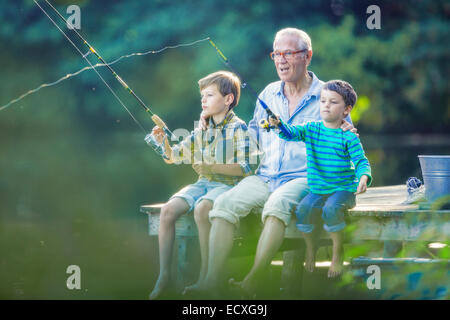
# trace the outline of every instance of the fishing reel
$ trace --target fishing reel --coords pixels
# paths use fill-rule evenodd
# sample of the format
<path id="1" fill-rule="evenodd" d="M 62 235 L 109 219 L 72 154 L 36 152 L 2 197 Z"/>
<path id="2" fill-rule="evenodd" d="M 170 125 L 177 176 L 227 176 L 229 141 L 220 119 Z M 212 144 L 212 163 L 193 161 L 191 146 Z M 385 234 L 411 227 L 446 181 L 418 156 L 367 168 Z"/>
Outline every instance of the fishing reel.
<path id="1" fill-rule="evenodd" d="M 259 122 L 259 126 L 263 129 L 264 129 L 268 132 L 270 132 L 271 129 L 275 129 L 276 127 L 270 125 L 269 120 L 269 118 L 271 118 L 275 120 L 277 119 L 275 115 L 270 115 L 266 118 L 268 119 L 261 119 Z"/>
<path id="2" fill-rule="evenodd" d="M 259 123 L 259 126 L 263 129 L 265 129 L 268 133 L 271 129 L 271 127 L 267 119 L 261 119 Z"/>
<path id="3" fill-rule="evenodd" d="M 167 157 L 166 152 L 166 142 L 171 133 L 170 131 L 165 124 L 157 115 L 152 115 L 152 119 L 157 126 L 163 130 L 165 134 L 161 143 L 160 144 L 153 133 L 147 134 L 145 138 L 146 143 L 150 146 L 159 154 L 166 160 L 171 160 Z"/>
<path id="4" fill-rule="evenodd" d="M 148 145 L 152 147 L 152 149 L 162 156 L 164 159 L 169 160 L 169 159 L 166 155 L 166 150 L 164 142 L 164 138 L 162 143 L 159 143 L 153 133 L 149 133 L 151 134 L 147 134 L 144 139 Z M 167 137 L 168 136 L 163 137 L 166 139 Z"/>

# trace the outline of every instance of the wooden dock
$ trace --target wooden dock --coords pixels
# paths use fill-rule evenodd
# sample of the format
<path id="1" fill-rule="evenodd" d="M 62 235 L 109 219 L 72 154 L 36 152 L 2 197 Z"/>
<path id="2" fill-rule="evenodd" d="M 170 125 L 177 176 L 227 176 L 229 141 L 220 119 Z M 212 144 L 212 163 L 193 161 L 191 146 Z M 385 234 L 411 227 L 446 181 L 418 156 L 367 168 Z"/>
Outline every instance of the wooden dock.
<path id="1" fill-rule="evenodd" d="M 418 204 L 405 204 L 407 193 L 405 185 L 368 188 L 367 192 L 356 197 L 357 206 L 349 211 L 345 221 L 351 228 L 346 237 L 346 243 L 370 240 L 382 241 L 384 245 L 384 257 L 394 257 L 401 249 L 404 241 L 419 241 L 424 243 L 444 241 L 450 241 L 450 210 L 420 210 Z M 304 249 L 301 233 L 296 229 L 294 213 L 290 224 L 286 229 L 285 240 L 280 251 L 283 251 L 282 287 L 290 287 L 297 286 L 301 280 L 303 271 Z M 197 229 L 192 214 L 188 214 L 181 217 L 176 223 L 177 251 L 178 260 L 173 268 L 177 288 L 182 289 L 186 283 L 186 277 L 192 264 L 188 260 L 188 253 L 193 246 L 197 246 Z M 233 255 L 253 255 L 256 249 L 255 244 L 262 229 L 262 224 L 259 212 L 252 212 L 246 218 L 242 219 L 240 227 L 235 234 L 235 244 L 233 250 Z M 159 213 L 163 204 L 141 205 L 140 212 L 148 214 L 149 236 L 157 236 L 159 225 Z M 331 243 L 326 232 L 322 232 L 320 236 L 323 245 Z"/>

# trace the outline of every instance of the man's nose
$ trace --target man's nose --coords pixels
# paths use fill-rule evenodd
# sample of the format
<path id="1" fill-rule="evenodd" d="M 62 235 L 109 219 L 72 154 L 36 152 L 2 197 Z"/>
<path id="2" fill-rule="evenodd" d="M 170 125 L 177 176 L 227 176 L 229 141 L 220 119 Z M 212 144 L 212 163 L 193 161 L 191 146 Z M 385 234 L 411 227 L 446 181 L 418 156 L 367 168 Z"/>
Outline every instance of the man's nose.
<path id="1" fill-rule="evenodd" d="M 284 55 L 280 55 L 277 59 L 278 63 L 287 63 L 287 60 Z"/>

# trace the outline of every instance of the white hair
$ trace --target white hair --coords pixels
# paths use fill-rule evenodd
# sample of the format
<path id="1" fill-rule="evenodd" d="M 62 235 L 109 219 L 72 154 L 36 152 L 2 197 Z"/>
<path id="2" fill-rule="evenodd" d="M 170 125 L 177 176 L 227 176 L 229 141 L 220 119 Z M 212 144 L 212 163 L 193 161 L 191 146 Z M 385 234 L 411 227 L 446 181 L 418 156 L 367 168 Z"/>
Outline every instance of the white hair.
<path id="1" fill-rule="evenodd" d="M 284 28 L 277 32 L 274 40 L 274 44 L 280 38 L 284 36 L 294 36 L 298 38 L 298 49 L 301 50 L 305 49 L 312 50 L 311 40 L 308 34 L 305 32 L 299 29 L 295 28 Z"/>

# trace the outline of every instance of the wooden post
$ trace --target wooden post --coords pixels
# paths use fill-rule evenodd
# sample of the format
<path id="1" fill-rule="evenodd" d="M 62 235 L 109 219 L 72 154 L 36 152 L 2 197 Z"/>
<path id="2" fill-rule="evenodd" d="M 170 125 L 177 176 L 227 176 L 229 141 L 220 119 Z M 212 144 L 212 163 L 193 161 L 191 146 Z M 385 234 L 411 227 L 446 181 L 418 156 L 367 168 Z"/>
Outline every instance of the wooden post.
<path id="1" fill-rule="evenodd" d="M 181 293 L 186 285 L 187 281 L 186 276 L 187 278 L 187 253 L 188 241 L 187 237 L 180 237 L 176 239 L 177 253 L 176 259 L 174 259 L 175 266 L 171 269 L 176 272 L 172 276 L 175 282 L 175 288 L 177 293 Z"/>
<path id="2" fill-rule="evenodd" d="M 181 293 L 187 285 L 191 284 L 197 279 L 200 266 L 200 256 L 198 238 L 187 236 L 180 236 L 176 238 L 175 245 L 176 249 L 174 253 L 175 255 L 172 260 L 171 273 L 171 278 L 177 293 Z"/>

